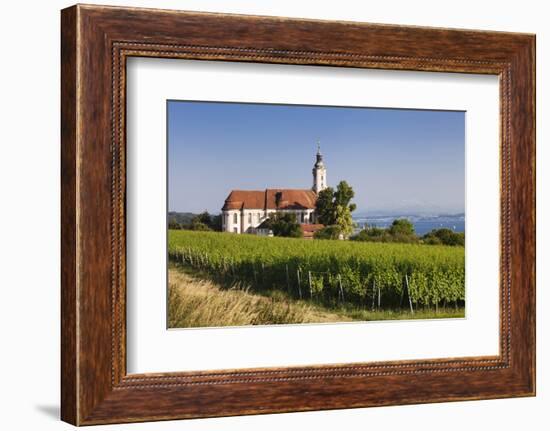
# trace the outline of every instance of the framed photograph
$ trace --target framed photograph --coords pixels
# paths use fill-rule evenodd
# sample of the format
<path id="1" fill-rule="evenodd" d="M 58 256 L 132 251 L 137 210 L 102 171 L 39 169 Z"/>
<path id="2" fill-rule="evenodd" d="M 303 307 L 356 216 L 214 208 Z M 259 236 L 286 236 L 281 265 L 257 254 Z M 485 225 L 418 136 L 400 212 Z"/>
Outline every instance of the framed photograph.
<path id="1" fill-rule="evenodd" d="M 535 35 L 81 5 L 62 10 L 62 185 L 62 420 L 82 425 L 528 396 L 535 395 Z"/>

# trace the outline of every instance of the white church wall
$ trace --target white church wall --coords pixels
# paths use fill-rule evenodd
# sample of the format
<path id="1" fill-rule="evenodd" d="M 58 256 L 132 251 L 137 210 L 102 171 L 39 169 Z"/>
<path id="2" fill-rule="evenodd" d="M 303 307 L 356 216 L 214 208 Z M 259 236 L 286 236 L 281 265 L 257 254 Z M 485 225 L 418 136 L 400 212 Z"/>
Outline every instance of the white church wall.
<path id="1" fill-rule="evenodd" d="M 241 233 L 241 218 L 239 210 L 230 210 L 223 212 L 223 224 L 222 229 L 226 232 Z"/>
<path id="2" fill-rule="evenodd" d="M 222 229 L 224 232 L 237 233 L 255 233 L 254 231 L 259 225 L 273 214 L 278 212 L 283 213 L 292 213 L 296 214 L 297 221 L 301 224 L 307 224 L 314 223 L 314 209 L 297 210 L 295 209 L 284 209 L 280 210 L 270 209 L 266 210 L 260 209 L 247 209 L 243 210 L 227 210 L 222 212 Z"/>

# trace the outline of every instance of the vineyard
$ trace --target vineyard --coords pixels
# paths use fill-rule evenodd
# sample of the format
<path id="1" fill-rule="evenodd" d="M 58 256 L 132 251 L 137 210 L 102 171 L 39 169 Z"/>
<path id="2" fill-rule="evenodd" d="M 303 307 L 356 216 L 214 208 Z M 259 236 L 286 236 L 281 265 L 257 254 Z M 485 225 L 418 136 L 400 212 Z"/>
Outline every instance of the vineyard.
<path id="1" fill-rule="evenodd" d="M 412 244 L 378 243 L 365 243 L 331 240 L 319 240 L 307 241 L 302 239 L 272 238 L 211 232 L 201 232 L 181 230 L 170 230 L 169 235 L 168 255 L 172 264 L 186 267 L 207 275 L 212 279 L 227 284 L 241 284 L 259 293 L 274 290 L 282 291 L 294 298 L 305 299 L 331 306 L 350 305 L 372 309 L 395 308 L 410 308 L 411 312 L 419 308 L 447 306 L 463 306 L 465 297 L 465 260 L 463 247 L 432 246 Z"/>

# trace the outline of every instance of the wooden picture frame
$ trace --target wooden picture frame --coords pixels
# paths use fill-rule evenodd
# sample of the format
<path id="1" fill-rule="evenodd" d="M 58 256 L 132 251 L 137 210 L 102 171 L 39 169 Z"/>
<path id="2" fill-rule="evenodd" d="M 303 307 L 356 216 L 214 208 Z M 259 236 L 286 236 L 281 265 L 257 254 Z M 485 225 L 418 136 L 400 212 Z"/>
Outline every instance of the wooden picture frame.
<path id="1" fill-rule="evenodd" d="M 535 35 L 386 25 L 127 8 L 77 5 L 62 11 L 61 41 L 62 233 L 61 418 L 65 421 L 78 425 L 283 412 L 527 396 L 535 395 Z M 237 370 L 146 374 L 126 374 L 125 324 L 125 63 L 130 56 L 334 66 L 361 68 L 491 74 L 500 76 L 501 162 L 500 354 L 496 356 Z"/>

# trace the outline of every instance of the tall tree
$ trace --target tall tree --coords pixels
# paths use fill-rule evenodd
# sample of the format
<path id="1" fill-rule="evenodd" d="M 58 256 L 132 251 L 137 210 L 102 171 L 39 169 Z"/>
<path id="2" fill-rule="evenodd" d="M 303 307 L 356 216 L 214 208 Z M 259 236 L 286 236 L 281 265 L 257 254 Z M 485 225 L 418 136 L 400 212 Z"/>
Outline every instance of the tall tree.
<path id="1" fill-rule="evenodd" d="M 190 224 L 189 229 L 193 230 L 202 231 L 206 231 L 211 230 L 210 226 L 211 222 L 211 218 L 210 214 L 206 211 L 203 212 L 193 217 Z"/>
<path id="2" fill-rule="evenodd" d="M 221 231 L 222 229 L 222 215 L 220 214 L 216 214 L 218 215 L 212 215 L 211 218 L 210 228 L 216 231 Z"/>
<path id="3" fill-rule="evenodd" d="M 348 237 L 353 231 L 353 220 L 351 214 L 356 208 L 355 204 L 350 202 L 354 196 L 354 192 L 351 186 L 345 181 L 340 181 L 335 191 L 329 187 L 319 192 L 316 204 L 316 211 L 318 221 L 326 226 L 337 226 L 344 237 Z"/>
<path id="4" fill-rule="evenodd" d="M 327 188 L 319 192 L 316 203 L 316 210 L 317 218 L 318 222 L 326 226 L 334 224 L 335 219 L 334 206 L 334 191 L 332 187 L 327 187 Z"/>
<path id="5" fill-rule="evenodd" d="M 335 224 L 340 228 L 340 231 L 344 238 L 348 238 L 353 232 L 354 223 L 352 218 L 351 211 L 349 206 L 345 206 L 337 205 L 336 208 L 336 220 Z"/>
<path id="6" fill-rule="evenodd" d="M 349 205 L 351 200 L 354 196 L 354 192 L 351 186 L 347 182 L 343 180 L 338 185 L 335 193 L 334 194 L 334 201 L 335 205 L 345 207 Z"/>
<path id="7" fill-rule="evenodd" d="M 201 213 L 196 215 L 192 218 L 188 228 L 192 230 L 210 230 L 221 231 L 222 226 L 222 222 L 221 215 L 211 215 L 207 210 Z"/>
<path id="8" fill-rule="evenodd" d="M 393 235 L 415 235 L 414 225 L 407 219 L 395 219 L 389 229 L 389 233 Z"/>
<path id="9" fill-rule="evenodd" d="M 199 222 L 204 224 L 208 226 L 211 224 L 211 217 L 208 211 L 204 211 L 193 218 L 192 223 L 197 223 Z"/>

